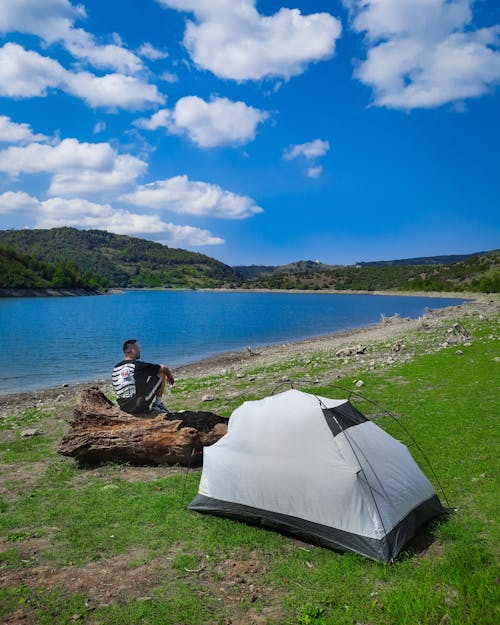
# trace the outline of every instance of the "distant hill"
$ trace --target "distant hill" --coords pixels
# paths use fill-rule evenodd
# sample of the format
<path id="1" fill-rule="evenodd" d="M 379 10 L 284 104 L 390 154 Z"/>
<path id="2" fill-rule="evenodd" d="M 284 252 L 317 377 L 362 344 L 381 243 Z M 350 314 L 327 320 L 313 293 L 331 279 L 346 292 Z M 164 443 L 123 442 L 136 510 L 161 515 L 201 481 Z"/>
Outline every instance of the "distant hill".
<path id="1" fill-rule="evenodd" d="M 399 262 L 387 263 L 359 264 L 355 266 L 327 266 L 311 262 L 278 267 L 272 271 L 247 280 L 243 285 L 248 288 L 291 289 L 312 290 L 330 289 L 347 290 L 392 290 L 500 292 L 500 250 L 472 255 L 466 255 L 464 260 L 447 264 L 425 264 L 417 265 Z"/>
<path id="2" fill-rule="evenodd" d="M 285 265 L 277 266 L 258 265 L 242 266 L 234 266 L 233 269 L 245 280 L 250 280 L 260 277 L 258 276 L 270 275 L 283 272 L 297 273 L 310 272 L 329 269 L 333 268 L 334 266 L 324 264 L 317 261 L 303 260 Z"/>
<path id="3" fill-rule="evenodd" d="M 457 257 L 444 256 L 366 263 L 349 266 L 326 265 L 316 261 L 304 260 L 281 266 L 250 266 L 230 267 L 206 255 L 169 247 L 142 239 L 96 230 L 82 230 L 65 227 L 45 230 L 0 230 L 0 288 L 64 288 L 153 287 L 176 288 L 238 288 L 368 290 L 471 291 L 496 292 L 500 291 L 500 250 Z"/>
<path id="4" fill-rule="evenodd" d="M 407 265 L 440 265 L 451 264 L 459 262 L 475 256 L 486 254 L 488 252 L 476 252 L 478 253 L 459 255 L 452 255 L 430 256 L 404 259 L 394 260 L 359 262 L 355 264 L 361 266 L 384 266 Z"/>
<path id="5" fill-rule="evenodd" d="M 17 252 L 50 263 L 73 268 L 85 276 L 87 281 L 93 281 L 100 286 L 109 287 L 157 287 L 202 288 L 218 287 L 229 283 L 240 282 L 241 278 L 235 270 L 219 261 L 204 255 L 180 249 L 170 248 L 161 244 L 137 238 L 96 230 L 80 230 L 73 228 L 63 227 L 44 230 L 8 230 L 0 231 L 0 245 L 6 245 Z"/>

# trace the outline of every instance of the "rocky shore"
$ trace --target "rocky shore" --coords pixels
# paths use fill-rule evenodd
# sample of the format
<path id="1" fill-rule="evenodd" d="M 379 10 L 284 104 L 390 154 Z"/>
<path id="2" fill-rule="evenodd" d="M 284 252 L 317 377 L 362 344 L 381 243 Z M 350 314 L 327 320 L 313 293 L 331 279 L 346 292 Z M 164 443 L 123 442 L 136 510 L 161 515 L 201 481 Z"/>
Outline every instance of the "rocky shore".
<path id="1" fill-rule="evenodd" d="M 459 347 L 467 340 L 452 328 L 459 320 L 467 330 L 468 320 L 472 322 L 495 319 L 500 311 L 500 297 L 496 295 L 475 295 L 473 300 L 457 306 L 429 311 L 419 319 L 403 318 L 399 316 L 384 318 L 374 325 L 291 343 L 274 345 L 258 349 L 250 346 L 244 351 L 223 353 L 174 369 L 174 375 L 180 386 L 187 379 L 210 380 L 207 384 L 198 384 L 199 390 L 186 395 L 191 407 L 209 400 L 214 393 L 230 397 L 235 394 L 234 387 L 236 381 L 248 380 L 250 384 L 254 381 L 252 371 L 273 367 L 280 373 L 268 382 L 270 386 L 287 378 L 306 379 L 312 383 L 323 384 L 350 373 L 390 366 L 395 363 L 409 361 L 414 357 L 417 347 L 429 352 L 455 345 Z M 58 402 L 68 403 L 76 399 L 88 383 L 60 386 L 44 390 L 5 395 L 0 397 L 0 414 L 13 408 L 20 409 L 31 406 L 45 406 Z M 326 373 L 316 371 L 318 358 L 331 364 Z M 105 392 L 111 392 L 110 379 L 94 381 Z"/>

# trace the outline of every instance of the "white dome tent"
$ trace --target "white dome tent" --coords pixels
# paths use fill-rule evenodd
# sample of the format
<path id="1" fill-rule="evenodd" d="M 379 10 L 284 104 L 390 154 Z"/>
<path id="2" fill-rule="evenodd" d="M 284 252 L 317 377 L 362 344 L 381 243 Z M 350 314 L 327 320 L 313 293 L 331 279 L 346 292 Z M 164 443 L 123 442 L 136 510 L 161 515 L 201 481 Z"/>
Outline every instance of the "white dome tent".
<path id="1" fill-rule="evenodd" d="M 233 412 L 226 435 L 213 445 L 204 449 L 204 463 L 198 493 L 188 508 L 192 510 L 232 518 L 272 528 L 332 549 L 355 552 L 377 560 L 393 561 L 421 526 L 429 520 L 446 512 L 431 484 L 419 468 L 406 447 L 361 414 L 346 400 L 327 399 L 293 389 L 256 401 L 247 401 Z"/>

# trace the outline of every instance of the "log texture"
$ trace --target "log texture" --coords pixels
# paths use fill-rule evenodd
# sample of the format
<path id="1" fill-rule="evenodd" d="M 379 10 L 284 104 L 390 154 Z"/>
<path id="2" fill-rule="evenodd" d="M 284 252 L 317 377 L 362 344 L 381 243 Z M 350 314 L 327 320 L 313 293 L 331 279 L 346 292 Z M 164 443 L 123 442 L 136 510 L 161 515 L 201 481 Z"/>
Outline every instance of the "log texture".
<path id="1" fill-rule="evenodd" d="M 98 387 L 88 387 L 82 393 L 78 404 L 75 408 L 70 430 L 62 439 L 58 452 L 65 456 L 70 456 L 86 463 L 98 463 L 108 461 L 155 465 L 164 464 L 181 464 L 187 466 L 195 466 L 202 463 L 202 448 L 211 445 L 221 438 L 227 431 L 227 419 L 210 412 L 187 411 L 179 413 L 164 413 L 153 415 L 135 416 L 123 412 L 105 397 Z"/>

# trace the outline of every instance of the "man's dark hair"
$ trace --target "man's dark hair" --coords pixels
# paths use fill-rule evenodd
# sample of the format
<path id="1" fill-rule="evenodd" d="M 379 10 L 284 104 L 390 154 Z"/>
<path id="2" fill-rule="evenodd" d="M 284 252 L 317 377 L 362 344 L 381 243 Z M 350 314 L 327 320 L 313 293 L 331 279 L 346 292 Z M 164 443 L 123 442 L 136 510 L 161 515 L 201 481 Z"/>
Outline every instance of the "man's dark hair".
<path id="1" fill-rule="evenodd" d="M 126 354 L 129 350 L 129 348 L 137 343 L 137 340 L 135 339 L 128 339 L 123 343 L 123 347 L 122 348 L 124 353 Z"/>

